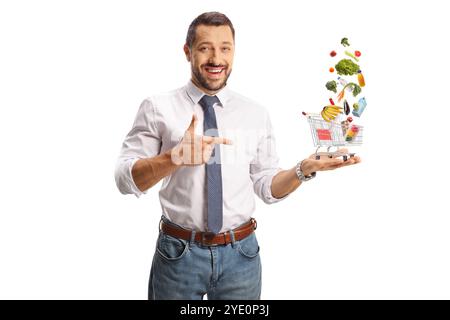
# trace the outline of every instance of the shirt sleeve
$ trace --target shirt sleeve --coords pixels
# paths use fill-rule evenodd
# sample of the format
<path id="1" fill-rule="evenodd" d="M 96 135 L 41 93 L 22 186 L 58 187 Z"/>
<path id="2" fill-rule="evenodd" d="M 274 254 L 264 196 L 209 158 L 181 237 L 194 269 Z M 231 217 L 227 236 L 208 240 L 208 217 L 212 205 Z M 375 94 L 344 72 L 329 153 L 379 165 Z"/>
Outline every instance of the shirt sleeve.
<path id="1" fill-rule="evenodd" d="M 139 190 L 135 184 L 131 172 L 133 166 L 139 159 L 157 156 L 160 152 L 161 148 L 161 139 L 156 125 L 155 116 L 156 112 L 151 100 L 148 98 L 141 103 L 134 121 L 132 128 L 125 138 L 121 148 L 115 169 L 115 181 L 119 191 L 123 194 L 134 194 L 138 199 L 141 195 L 147 193 Z"/>
<path id="2" fill-rule="evenodd" d="M 254 186 L 254 190 L 258 197 L 262 199 L 265 203 L 270 204 L 278 202 L 286 198 L 288 195 L 281 198 L 275 198 L 272 194 L 271 189 L 273 177 L 282 170 L 279 166 L 279 159 L 276 150 L 275 138 L 274 133 L 269 116 L 266 111 L 265 121 L 265 125 L 262 136 L 258 142 L 257 153 L 250 166 L 250 176 Z"/>

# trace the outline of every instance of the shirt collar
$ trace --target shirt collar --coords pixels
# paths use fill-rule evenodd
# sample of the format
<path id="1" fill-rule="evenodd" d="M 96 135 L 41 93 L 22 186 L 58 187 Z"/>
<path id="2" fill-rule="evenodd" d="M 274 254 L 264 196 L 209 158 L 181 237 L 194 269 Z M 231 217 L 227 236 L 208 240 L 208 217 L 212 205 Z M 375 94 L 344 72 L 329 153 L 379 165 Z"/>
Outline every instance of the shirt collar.
<path id="1" fill-rule="evenodd" d="M 204 92 L 200 90 L 197 86 L 196 87 L 190 79 L 186 87 L 186 91 L 188 95 L 194 104 L 197 104 L 200 100 L 205 94 Z M 225 106 L 230 97 L 229 89 L 226 86 L 220 90 L 216 95 L 220 101 L 220 105 L 223 107 Z"/>

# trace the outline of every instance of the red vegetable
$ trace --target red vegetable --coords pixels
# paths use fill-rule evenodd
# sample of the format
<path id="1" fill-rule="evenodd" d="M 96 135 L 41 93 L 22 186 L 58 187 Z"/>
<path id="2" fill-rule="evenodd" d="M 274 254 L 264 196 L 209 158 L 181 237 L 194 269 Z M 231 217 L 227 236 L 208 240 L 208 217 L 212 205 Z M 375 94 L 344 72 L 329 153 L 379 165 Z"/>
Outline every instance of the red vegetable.
<path id="1" fill-rule="evenodd" d="M 353 118 L 351 117 L 347 117 L 347 121 L 352 122 L 353 120 Z"/>
<path id="2" fill-rule="evenodd" d="M 356 57 L 360 57 L 361 56 L 361 52 L 359 51 L 355 51 L 355 55 Z"/>
<path id="3" fill-rule="evenodd" d="M 336 52 L 334 50 L 330 52 L 330 56 L 332 57 L 336 56 Z"/>
<path id="4" fill-rule="evenodd" d="M 334 100 L 333 102 L 332 98 L 329 98 L 330 103 L 331 105 L 335 105 Z"/>
<path id="5" fill-rule="evenodd" d="M 335 71 L 336 70 L 332 67 L 330 67 L 329 69 L 329 73 L 330 71 L 331 73 Z"/>

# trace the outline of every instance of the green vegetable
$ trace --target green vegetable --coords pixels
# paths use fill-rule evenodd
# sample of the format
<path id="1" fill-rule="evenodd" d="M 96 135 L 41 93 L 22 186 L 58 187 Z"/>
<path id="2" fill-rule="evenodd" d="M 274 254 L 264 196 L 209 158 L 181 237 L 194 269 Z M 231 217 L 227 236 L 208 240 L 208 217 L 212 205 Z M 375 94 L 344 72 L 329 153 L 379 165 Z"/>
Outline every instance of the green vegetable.
<path id="1" fill-rule="evenodd" d="M 359 65 L 358 65 L 351 60 L 349 59 L 342 59 L 335 65 L 335 69 L 336 69 L 338 75 L 353 75 L 357 73 L 360 69 Z"/>
<path id="2" fill-rule="evenodd" d="M 353 108 L 356 112 L 359 108 L 359 107 L 358 103 L 354 103 L 353 106 Z"/>
<path id="3" fill-rule="evenodd" d="M 350 46 L 349 41 L 348 43 L 348 38 L 342 38 L 341 43 L 344 47 L 349 46 Z"/>
<path id="4" fill-rule="evenodd" d="M 352 92 L 354 97 L 356 97 L 361 91 L 361 87 L 355 83 L 350 82 L 344 86 L 342 90 L 338 95 L 338 102 L 339 102 L 344 98 L 345 94 L 345 89 L 350 86 L 352 86 L 353 87 Z"/>
<path id="5" fill-rule="evenodd" d="M 359 62 L 359 59 L 354 55 L 348 51 L 345 51 L 345 54 L 350 57 L 354 59 L 355 61 Z"/>
<path id="6" fill-rule="evenodd" d="M 333 80 L 332 81 L 328 81 L 326 84 L 326 88 L 329 90 L 335 92 L 333 93 L 337 93 L 337 82 Z"/>
<path id="7" fill-rule="evenodd" d="M 360 86 L 358 84 L 350 82 L 349 84 L 348 82 L 348 84 L 344 86 L 343 90 L 344 90 L 349 86 L 353 86 L 352 92 L 354 97 L 356 97 L 362 90 Z"/>

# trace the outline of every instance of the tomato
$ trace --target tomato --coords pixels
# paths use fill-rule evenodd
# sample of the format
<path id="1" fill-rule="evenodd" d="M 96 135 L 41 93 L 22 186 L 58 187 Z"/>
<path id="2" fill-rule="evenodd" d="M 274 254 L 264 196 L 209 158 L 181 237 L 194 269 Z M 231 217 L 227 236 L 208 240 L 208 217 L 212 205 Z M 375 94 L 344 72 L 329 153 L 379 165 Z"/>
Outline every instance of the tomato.
<path id="1" fill-rule="evenodd" d="M 331 73 L 335 71 L 336 70 L 332 67 L 330 67 L 329 69 L 329 73 L 330 71 Z"/>
<path id="2" fill-rule="evenodd" d="M 361 52 L 359 51 L 355 51 L 355 55 L 356 57 L 360 57 L 361 56 Z"/>
<path id="3" fill-rule="evenodd" d="M 330 52 L 330 56 L 332 57 L 336 56 L 336 52 L 334 50 Z"/>

